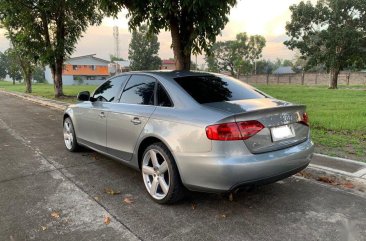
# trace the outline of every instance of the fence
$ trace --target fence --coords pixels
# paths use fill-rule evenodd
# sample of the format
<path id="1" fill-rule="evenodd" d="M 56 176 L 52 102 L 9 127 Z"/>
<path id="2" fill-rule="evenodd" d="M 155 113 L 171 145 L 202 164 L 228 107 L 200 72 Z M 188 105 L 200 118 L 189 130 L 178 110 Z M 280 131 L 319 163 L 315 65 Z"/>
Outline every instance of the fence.
<path id="1" fill-rule="evenodd" d="M 330 77 L 328 73 L 300 73 L 296 74 L 289 74 L 273 75 L 275 74 L 268 75 L 262 74 L 264 75 L 254 75 L 240 76 L 240 79 L 248 83 L 253 84 L 287 84 L 320 85 L 329 85 L 329 81 Z M 338 77 L 338 85 L 362 85 L 366 86 L 366 73 L 362 72 L 341 72 Z"/>

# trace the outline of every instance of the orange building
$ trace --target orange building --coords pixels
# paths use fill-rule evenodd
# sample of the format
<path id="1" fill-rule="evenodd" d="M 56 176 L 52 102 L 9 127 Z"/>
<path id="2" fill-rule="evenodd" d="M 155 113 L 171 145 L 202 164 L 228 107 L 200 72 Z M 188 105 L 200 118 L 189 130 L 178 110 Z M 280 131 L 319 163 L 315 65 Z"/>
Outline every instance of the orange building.
<path id="1" fill-rule="evenodd" d="M 71 58 L 66 60 L 64 64 L 62 77 L 64 85 L 72 85 L 83 84 L 98 85 L 103 82 L 110 76 L 109 69 L 109 61 L 95 57 L 95 53 L 90 55 L 80 56 Z M 52 75 L 50 69 L 46 67 L 45 75 L 46 79 L 49 83 L 53 83 Z"/>

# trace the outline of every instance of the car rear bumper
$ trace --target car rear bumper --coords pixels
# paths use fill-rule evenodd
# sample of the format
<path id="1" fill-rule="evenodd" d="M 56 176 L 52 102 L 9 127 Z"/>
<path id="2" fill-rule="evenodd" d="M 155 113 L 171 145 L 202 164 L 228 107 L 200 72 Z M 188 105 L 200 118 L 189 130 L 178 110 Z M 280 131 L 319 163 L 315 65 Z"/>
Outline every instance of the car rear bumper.
<path id="1" fill-rule="evenodd" d="M 189 189 L 194 191 L 213 192 L 225 192 L 233 190 L 246 185 L 257 185 L 271 183 L 288 177 L 302 170 L 310 163 L 314 148 L 312 140 L 308 140 L 295 146 L 280 150 L 259 154 L 250 154 L 246 151 L 241 152 L 230 150 L 230 155 L 218 155 L 213 152 L 206 154 L 188 154 L 176 156 L 178 166 L 183 184 Z M 242 144 L 236 143 L 240 146 Z"/>

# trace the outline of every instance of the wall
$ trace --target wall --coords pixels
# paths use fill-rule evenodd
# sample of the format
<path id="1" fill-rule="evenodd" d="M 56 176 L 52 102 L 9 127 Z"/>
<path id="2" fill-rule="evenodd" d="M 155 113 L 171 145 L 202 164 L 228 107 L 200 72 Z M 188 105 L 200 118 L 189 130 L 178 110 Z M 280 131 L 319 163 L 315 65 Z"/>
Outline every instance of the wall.
<path id="1" fill-rule="evenodd" d="M 175 70 L 176 69 L 175 64 L 176 63 L 172 64 L 162 64 L 162 66 L 160 66 L 160 70 Z"/>
<path id="2" fill-rule="evenodd" d="M 64 75 L 62 76 L 63 80 L 63 85 L 99 85 L 105 81 L 106 80 L 83 80 L 82 82 L 74 80 L 72 75 Z M 49 84 L 53 84 L 53 81 L 51 71 L 49 67 L 47 65 L 45 68 L 45 78 Z"/>
<path id="3" fill-rule="evenodd" d="M 259 84 L 266 84 L 268 80 L 268 84 L 302 84 L 302 75 L 300 72 L 299 74 L 277 75 L 256 75 L 240 76 L 240 79 L 248 83 L 254 84 L 258 83 Z M 366 85 L 366 73 L 362 72 L 354 72 L 350 73 L 346 72 L 340 72 L 338 79 L 338 85 L 347 85 L 347 78 L 349 75 L 349 85 Z M 304 78 L 304 85 L 329 85 L 329 74 L 325 73 L 305 73 Z"/>
<path id="4" fill-rule="evenodd" d="M 99 85 L 104 82 L 107 80 L 88 80 L 78 81 L 73 79 L 73 76 L 67 75 L 63 75 L 63 85 Z"/>
<path id="5" fill-rule="evenodd" d="M 94 65 L 75 65 L 78 67 L 75 69 L 73 69 L 73 65 L 69 64 L 65 64 L 63 70 L 63 75 L 83 75 L 96 76 L 98 75 L 107 76 L 109 75 L 109 71 L 108 66 Z M 94 66 L 94 70 L 93 68 Z"/>

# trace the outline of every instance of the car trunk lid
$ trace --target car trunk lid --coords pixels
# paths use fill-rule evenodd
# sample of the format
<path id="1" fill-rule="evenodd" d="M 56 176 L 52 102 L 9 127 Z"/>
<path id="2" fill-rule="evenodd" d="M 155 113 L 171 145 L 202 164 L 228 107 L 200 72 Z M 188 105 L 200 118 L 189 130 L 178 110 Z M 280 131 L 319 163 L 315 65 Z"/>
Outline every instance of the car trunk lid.
<path id="1" fill-rule="evenodd" d="M 304 105 L 297 105 L 282 101 L 270 98 L 263 98 L 261 99 L 253 99 L 225 102 L 208 103 L 203 105 L 230 113 L 228 117 L 219 121 L 218 123 L 222 123 L 229 120 L 233 120 L 237 122 L 256 120 L 263 124 L 264 128 L 255 135 L 243 141 L 252 153 L 260 153 L 278 150 L 298 144 L 307 140 L 309 136 L 309 127 L 304 121 L 304 115 L 306 108 Z"/>

